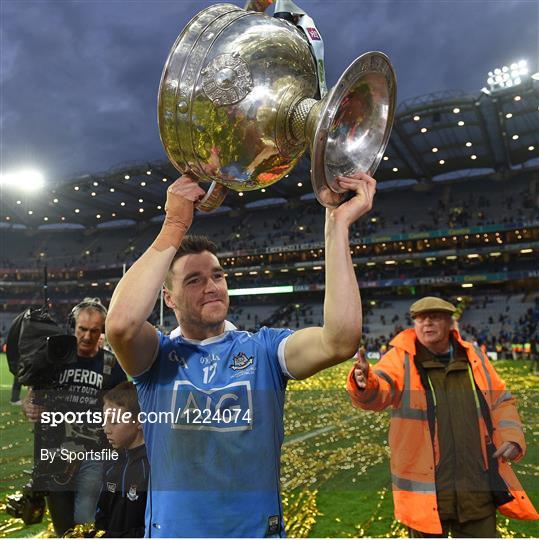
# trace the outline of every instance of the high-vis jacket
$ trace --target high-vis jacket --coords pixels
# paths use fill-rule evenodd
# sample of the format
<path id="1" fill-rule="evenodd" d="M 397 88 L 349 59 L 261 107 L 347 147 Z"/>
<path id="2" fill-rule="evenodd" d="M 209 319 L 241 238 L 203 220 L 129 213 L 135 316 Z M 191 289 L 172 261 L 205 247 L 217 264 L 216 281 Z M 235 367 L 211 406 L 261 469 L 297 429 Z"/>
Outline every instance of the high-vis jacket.
<path id="1" fill-rule="evenodd" d="M 423 532 L 438 534 L 443 532 L 437 508 L 435 469 L 439 461 L 440 453 L 436 428 L 433 438 L 430 433 L 427 411 L 427 398 L 414 362 L 416 337 L 415 329 L 411 328 L 400 333 L 389 343 L 392 347 L 369 372 L 365 389 L 360 391 L 355 382 L 353 368 L 348 376 L 347 389 L 355 406 L 367 410 L 380 411 L 391 406 L 392 410 L 389 434 L 389 444 L 391 451 L 390 465 L 396 518 L 409 527 Z M 497 448 L 506 441 L 517 443 L 522 450 L 519 460 L 524 455 L 526 448 L 522 426 L 513 398 L 485 354 L 477 347 L 463 340 L 457 331 L 453 330 L 453 336 L 466 351 L 476 386 L 483 395 L 489 407 L 494 430 L 493 441 Z M 499 471 L 514 499 L 498 508 L 507 517 L 521 519 L 539 519 L 539 515 L 530 501 L 509 464 L 499 460 Z M 478 407 L 478 431 L 480 436 L 485 471 L 488 467 L 486 448 L 488 433 L 485 422 Z"/>

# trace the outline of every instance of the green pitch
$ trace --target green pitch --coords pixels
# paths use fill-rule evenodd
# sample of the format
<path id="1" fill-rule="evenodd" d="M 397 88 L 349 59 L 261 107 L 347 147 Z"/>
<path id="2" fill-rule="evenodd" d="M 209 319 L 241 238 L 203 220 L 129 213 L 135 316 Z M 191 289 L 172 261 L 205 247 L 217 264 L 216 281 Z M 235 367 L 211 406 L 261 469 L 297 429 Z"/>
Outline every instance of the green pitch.
<path id="1" fill-rule="evenodd" d="M 352 408 L 344 388 L 344 380 L 352 363 L 348 362 L 304 381 L 292 382 L 288 390 L 285 417 L 286 435 L 282 459 L 283 501 L 289 537 L 377 537 L 404 536 L 405 529 L 394 520 L 389 474 L 387 436 L 389 414 L 366 413 Z M 25 537 L 44 534 L 48 522 L 26 528 L 20 520 L 12 520 L 4 511 L 4 497 L 22 486 L 26 478 L 22 470 L 31 468 L 32 436 L 29 424 L 22 417 L 19 407 L 10 406 L 9 400 L 12 377 L 3 354 L 0 358 L 0 444 L 1 448 L 0 463 L 0 536 Z M 528 450 L 526 458 L 514 466 L 535 505 L 539 507 L 539 378 L 529 373 L 529 365 L 523 362 L 499 361 L 495 366 L 512 392 L 518 396 L 519 408 L 525 425 Z M 509 520 L 500 515 L 498 522 L 500 536 L 508 537 L 532 537 L 537 535 L 537 523 Z"/>

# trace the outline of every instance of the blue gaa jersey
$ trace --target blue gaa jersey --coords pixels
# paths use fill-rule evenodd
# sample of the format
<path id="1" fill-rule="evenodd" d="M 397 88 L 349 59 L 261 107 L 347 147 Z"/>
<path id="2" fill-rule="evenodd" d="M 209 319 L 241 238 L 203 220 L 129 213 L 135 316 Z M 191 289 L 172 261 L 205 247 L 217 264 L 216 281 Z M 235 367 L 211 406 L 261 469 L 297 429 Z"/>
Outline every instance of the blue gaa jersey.
<path id="1" fill-rule="evenodd" d="M 151 471 L 146 511 L 146 537 L 259 537 L 284 536 L 284 530 L 280 492 L 280 455 L 284 434 L 283 419 L 285 388 L 289 377 L 284 360 L 284 344 L 291 330 L 262 328 L 256 333 L 226 329 L 234 326 L 227 323 L 224 334 L 198 342 L 181 337 L 159 335 L 159 347 L 155 362 L 148 371 L 135 378 L 142 413 L 146 415 L 143 427 Z"/>

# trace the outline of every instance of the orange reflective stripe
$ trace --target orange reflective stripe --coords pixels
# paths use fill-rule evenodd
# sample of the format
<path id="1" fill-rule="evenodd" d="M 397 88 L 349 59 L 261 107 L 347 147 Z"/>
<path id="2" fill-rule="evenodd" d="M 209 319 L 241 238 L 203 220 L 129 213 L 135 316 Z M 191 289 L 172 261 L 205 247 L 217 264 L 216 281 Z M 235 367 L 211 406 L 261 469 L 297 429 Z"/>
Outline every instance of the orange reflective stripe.
<path id="1" fill-rule="evenodd" d="M 402 419 L 424 421 L 428 421 L 427 412 L 423 410 L 419 409 L 414 409 L 410 408 L 404 409 L 401 406 L 400 408 L 391 410 L 391 414 L 392 418 L 398 418 Z"/>
<path id="2" fill-rule="evenodd" d="M 391 393 L 391 400 L 393 401 L 395 397 L 396 392 L 396 388 L 395 383 L 391 377 L 391 376 L 381 369 L 374 369 L 373 372 L 377 375 L 385 380 L 390 385 Z"/>
<path id="3" fill-rule="evenodd" d="M 497 425 L 497 427 L 502 428 L 515 428 L 521 430 L 519 431 L 523 431 L 522 425 L 519 422 L 511 420 L 500 420 Z"/>
<path id="4" fill-rule="evenodd" d="M 482 350 L 477 346 L 473 345 L 474 350 L 476 354 L 480 359 L 482 364 L 483 371 L 487 380 L 487 389 L 491 394 L 493 390 L 493 389 L 491 377 L 486 363 L 486 359 L 484 354 Z"/>
<path id="5" fill-rule="evenodd" d="M 397 408 L 392 410 L 392 417 L 414 420 L 424 421 L 428 421 L 427 410 L 412 408 L 410 404 L 411 402 L 411 375 L 410 356 L 406 351 L 404 358 L 404 386 L 400 406 Z"/>
<path id="6" fill-rule="evenodd" d="M 425 482 L 412 480 L 396 476 L 397 475 L 392 474 L 391 476 L 393 484 L 399 489 L 404 491 L 415 492 L 413 493 L 431 494 L 436 493 L 436 487 L 434 482 Z"/>
<path id="7" fill-rule="evenodd" d="M 496 409 L 499 405 L 505 401 L 512 399 L 512 394 L 508 391 L 504 391 L 498 398 L 495 403 L 492 407 L 492 410 Z"/>

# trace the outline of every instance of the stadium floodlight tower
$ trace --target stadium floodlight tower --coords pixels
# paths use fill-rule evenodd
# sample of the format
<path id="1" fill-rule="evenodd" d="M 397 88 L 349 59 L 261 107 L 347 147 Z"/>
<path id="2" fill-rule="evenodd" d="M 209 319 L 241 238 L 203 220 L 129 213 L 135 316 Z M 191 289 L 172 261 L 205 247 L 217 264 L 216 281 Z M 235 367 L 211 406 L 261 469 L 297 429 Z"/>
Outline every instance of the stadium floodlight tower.
<path id="1" fill-rule="evenodd" d="M 509 88 L 520 85 L 523 81 L 529 77 L 529 70 L 527 60 L 521 60 L 518 62 L 514 62 L 509 66 L 505 65 L 500 68 L 496 68 L 492 71 L 489 70 L 487 82 L 489 92 L 495 92 L 507 88 Z"/>
<path id="2" fill-rule="evenodd" d="M 0 174 L 0 187 L 8 187 L 13 189 L 31 192 L 38 190 L 44 186 L 44 180 L 43 176 L 40 172 L 33 170 L 24 170 L 19 172 L 4 174 Z"/>

